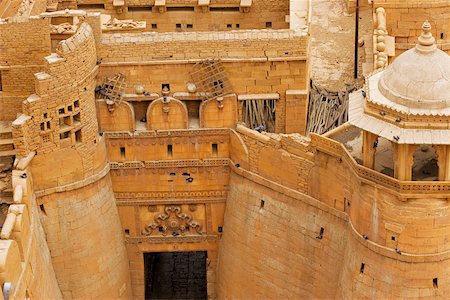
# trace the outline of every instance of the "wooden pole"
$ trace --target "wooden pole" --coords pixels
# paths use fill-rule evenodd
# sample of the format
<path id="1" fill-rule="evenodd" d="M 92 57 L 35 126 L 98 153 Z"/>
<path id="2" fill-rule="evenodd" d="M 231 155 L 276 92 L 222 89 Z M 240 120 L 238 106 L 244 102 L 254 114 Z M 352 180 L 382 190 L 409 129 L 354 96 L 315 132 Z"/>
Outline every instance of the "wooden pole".
<path id="1" fill-rule="evenodd" d="M 358 50 L 359 30 L 359 0 L 356 0 L 356 11 L 355 16 L 356 14 L 355 23 L 355 36 L 354 59 L 354 78 L 357 79 L 358 77 Z"/>

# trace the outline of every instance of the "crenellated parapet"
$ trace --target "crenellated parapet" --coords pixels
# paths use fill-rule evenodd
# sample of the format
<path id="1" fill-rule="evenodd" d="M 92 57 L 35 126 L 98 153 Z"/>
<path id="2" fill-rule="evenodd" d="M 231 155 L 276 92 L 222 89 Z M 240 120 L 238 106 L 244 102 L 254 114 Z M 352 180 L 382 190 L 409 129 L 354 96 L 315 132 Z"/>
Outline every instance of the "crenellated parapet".
<path id="1" fill-rule="evenodd" d="M 14 192 L 13 203 L 9 204 L 7 214 L 0 235 L 0 246 L 2 250 L 0 256 L 0 283 L 3 295 L 8 295 L 8 299 L 23 299 L 27 297 L 62 299 L 62 295 L 57 282 L 53 267 L 50 263 L 50 253 L 45 240 L 45 235 L 39 219 L 46 213 L 37 206 L 29 164 L 35 155 L 31 152 L 28 156 L 16 161 L 15 168 L 12 172 L 12 181 Z"/>

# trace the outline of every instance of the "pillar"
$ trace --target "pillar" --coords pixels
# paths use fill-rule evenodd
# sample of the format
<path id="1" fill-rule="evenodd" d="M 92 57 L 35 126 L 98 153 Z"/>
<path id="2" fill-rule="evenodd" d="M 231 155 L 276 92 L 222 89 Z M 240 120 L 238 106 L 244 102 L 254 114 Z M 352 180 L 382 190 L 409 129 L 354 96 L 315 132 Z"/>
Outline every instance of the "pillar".
<path id="1" fill-rule="evenodd" d="M 373 169 L 374 169 L 375 157 L 376 148 L 378 137 L 378 136 L 372 133 L 367 131 L 363 131 L 363 144 L 362 148 L 363 158 L 363 165 L 368 168 Z"/>
<path id="2" fill-rule="evenodd" d="M 394 177 L 399 180 L 406 181 L 412 181 L 412 169 L 414 161 L 413 154 L 415 149 L 416 148 L 406 144 L 399 144 L 393 143 L 394 157 Z"/>
<path id="3" fill-rule="evenodd" d="M 285 124 L 286 128 L 285 130 L 287 134 L 294 133 L 299 133 L 306 136 L 307 119 L 308 109 L 308 90 L 287 90 L 286 93 L 286 120 Z"/>
<path id="4" fill-rule="evenodd" d="M 435 150 L 437 155 L 439 171 L 439 181 L 446 181 L 450 180 L 450 145 L 434 145 L 433 147 Z"/>

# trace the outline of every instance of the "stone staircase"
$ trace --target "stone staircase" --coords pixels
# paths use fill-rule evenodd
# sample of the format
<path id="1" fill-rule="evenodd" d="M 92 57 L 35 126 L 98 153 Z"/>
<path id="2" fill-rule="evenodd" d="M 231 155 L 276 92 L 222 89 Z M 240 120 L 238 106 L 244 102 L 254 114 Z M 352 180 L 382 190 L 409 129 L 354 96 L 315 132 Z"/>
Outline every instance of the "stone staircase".
<path id="1" fill-rule="evenodd" d="M 0 158 L 3 157 L 11 157 L 15 155 L 14 144 L 13 145 L 12 132 L 11 124 L 10 122 L 0 121 Z"/>
<path id="2" fill-rule="evenodd" d="M 15 151 L 13 142 L 12 133 L 11 122 L 0 121 L 0 203 L 13 203 L 13 193 L 11 181 L 11 172 L 13 164 L 13 160 L 16 152 Z"/>

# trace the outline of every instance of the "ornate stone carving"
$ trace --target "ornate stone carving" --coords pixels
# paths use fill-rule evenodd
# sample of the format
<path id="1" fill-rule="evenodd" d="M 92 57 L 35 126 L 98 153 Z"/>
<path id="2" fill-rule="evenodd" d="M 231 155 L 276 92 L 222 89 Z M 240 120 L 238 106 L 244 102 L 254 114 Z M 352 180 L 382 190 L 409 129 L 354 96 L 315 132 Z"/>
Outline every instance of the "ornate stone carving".
<path id="1" fill-rule="evenodd" d="M 163 236 L 166 236 L 168 233 L 174 235 L 172 236 L 184 235 L 190 231 L 190 229 L 194 229 L 197 234 L 202 235 L 202 225 L 198 222 L 194 220 L 190 214 L 183 213 L 180 205 L 165 205 L 163 213 L 155 215 L 154 219 L 154 223 L 147 224 L 142 231 L 142 235 L 148 236 L 152 234 L 155 229 L 159 230 Z"/>

